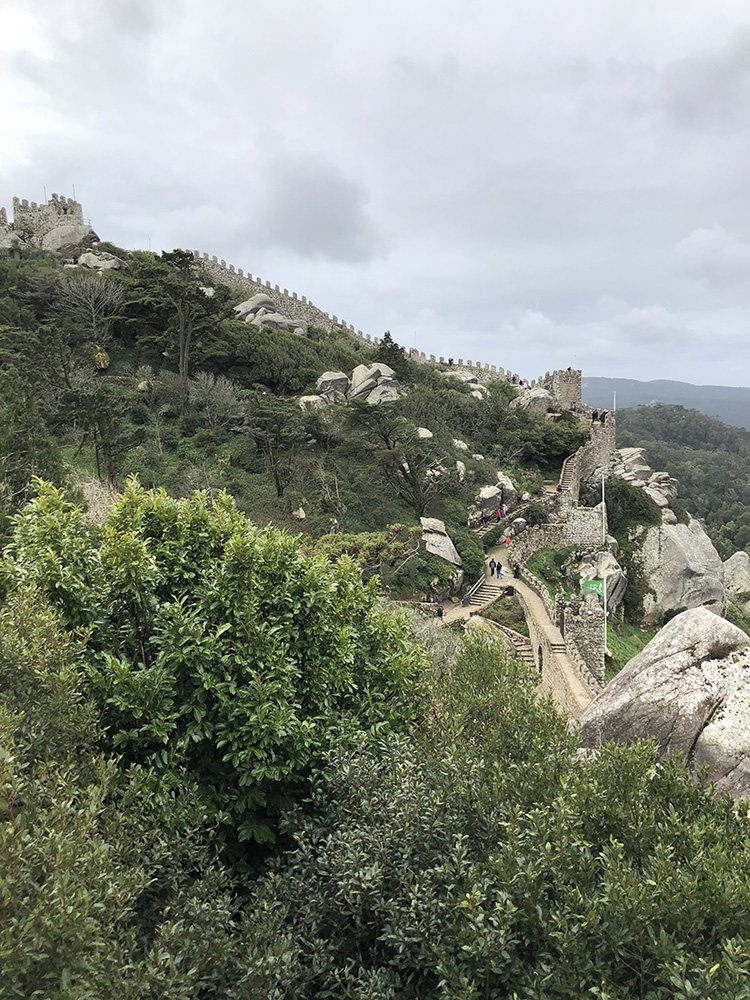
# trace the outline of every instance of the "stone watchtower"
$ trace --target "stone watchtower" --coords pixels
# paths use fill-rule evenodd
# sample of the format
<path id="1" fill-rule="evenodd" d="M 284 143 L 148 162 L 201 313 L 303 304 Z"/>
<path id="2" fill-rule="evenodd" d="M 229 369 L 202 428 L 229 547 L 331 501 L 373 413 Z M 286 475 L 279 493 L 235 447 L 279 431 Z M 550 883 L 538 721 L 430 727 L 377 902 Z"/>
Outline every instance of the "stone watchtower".
<path id="1" fill-rule="evenodd" d="M 79 202 L 53 193 L 45 205 L 13 197 L 13 222 L 9 225 L 5 209 L 0 209 L 0 247 L 8 247 L 16 244 L 35 247 L 57 252 L 67 256 L 77 255 L 99 242 L 98 236 L 83 217 L 82 207 Z"/>

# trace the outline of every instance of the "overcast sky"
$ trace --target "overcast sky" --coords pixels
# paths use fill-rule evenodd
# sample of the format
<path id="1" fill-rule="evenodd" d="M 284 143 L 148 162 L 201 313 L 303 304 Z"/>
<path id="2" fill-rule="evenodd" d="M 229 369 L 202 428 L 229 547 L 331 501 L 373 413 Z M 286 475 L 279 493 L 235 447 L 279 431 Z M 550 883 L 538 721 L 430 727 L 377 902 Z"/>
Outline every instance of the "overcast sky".
<path id="1" fill-rule="evenodd" d="M 746 0 L 444 0 L 209 0 L 0 0 L 0 204 L 10 209 L 13 195 L 42 202 L 45 193 L 75 194 L 99 235 L 127 248 L 198 248 L 298 293 L 370 334 L 388 330 L 407 347 L 503 365 L 530 379 L 554 367 L 580 366 L 586 374 L 750 386 L 750 6 Z"/>

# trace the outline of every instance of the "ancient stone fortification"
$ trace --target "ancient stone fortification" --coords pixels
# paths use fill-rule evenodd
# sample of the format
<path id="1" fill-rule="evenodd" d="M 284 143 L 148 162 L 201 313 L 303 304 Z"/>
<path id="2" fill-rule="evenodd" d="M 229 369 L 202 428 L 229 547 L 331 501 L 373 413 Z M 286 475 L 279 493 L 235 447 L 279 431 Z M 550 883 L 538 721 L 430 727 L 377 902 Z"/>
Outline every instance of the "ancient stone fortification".
<path id="1" fill-rule="evenodd" d="M 303 325 L 312 325 L 327 331 L 337 328 L 344 330 L 364 344 L 375 345 L 380 343 L 379 338 L 366 334 L 345 320 L 320 309 L 305 297 L 262 278 L 208 254 L 193 249 L 195 259 L 213 280 L 226 285 L 247 297 L 263 292 L 275 302 L 279 312 Z M 473 375 L 482 383 L 503 377 L 515 385 L 533 388 L 537 386 L 547 387 L 564 408 L 581 403 L 581 371 L 572 369 L 546 373 L 530 382 L 520 378 L 518 374 L 499 366 L 454 356 L 451 360 L 454 370 Z M 448 363 L 450 357 L 424 353 L 412 348 L 408 352 L 410 358 L 417 362 L 431 364 Z"/>
<path id="2" fill-rule="evenodd" d="M 570 508 L 561 523 L 535 526 L 512 537 L 509 549 L 509 559 L 520 564 L 520 577 L 540 598 L 550 619 L 558 625 L 563 636 L 567 652 L 586 679 L 589 687 L 602 685 L 604 677 L 604 614 L 594 610 L 595 601 L 574 601 L 569 604 L 562 600 L 553 600 L 544 584 L 528 571 L 523 564 L 537 552 L 543 549 L 560 550 L 573 545 L 577 548 L 595 550 L 601 546 L 607 530 L 606 513 L 600 508 Z M 537 638 L 537 644 L 544 648 L 543 638 Z M 538 649 L 535 645 L 534 652 L 538 662 Z"/>
<path id="3" fill-rule="evenodd" d="M 0 247 L 11 247 L 16 243 L 74 255 L 98 242 L 98 238 L 83 215 L 81 203 L 54 193 L 45 205 L 13 197 L 13 222 L 9 223 L 6 210 L 0 208 Z"/>
<path id="4" fill-rule="evenodd" d="M 71 224 L 84 225 L 81 203 L 53 193 L 47 203 L 40 205 L 13 197 L 13 230 L 19 234 L 24 234 L 36 242 L 42 240 L 45 235 L 60 226 Z M 3 208 L 0 218 L 6 216 Z"/>
<path id="5" fill-rule="evenodd" d="M 605 618 L 603 605 L 595 598 L 567 603 L 562 610 L 562 631 L 568 650 L 574 647 L 599 686 L 604 685 L 604 676 Z"/>

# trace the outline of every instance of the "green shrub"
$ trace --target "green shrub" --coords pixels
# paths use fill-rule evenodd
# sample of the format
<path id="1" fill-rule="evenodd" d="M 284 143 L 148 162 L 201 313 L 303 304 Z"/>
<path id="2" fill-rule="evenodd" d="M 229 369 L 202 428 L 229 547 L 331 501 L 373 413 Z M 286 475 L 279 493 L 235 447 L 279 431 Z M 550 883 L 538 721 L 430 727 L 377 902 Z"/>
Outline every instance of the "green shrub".
<path id="1" fill-rule="evenodd" d="M 167 788 L 175 786 L 186 771 L 199 788 L 208 813 L 240 859 L 242 840 L 273 843 L 279 813 L 319 769 L 330 745 L 350 742 L 362 731 L 405 727 L 414 710 L 413 699 L 423 660 L 405 639 L 403 622 L 377 611 L 375 581 L 363 586 L 359 570 L 348 558 L 331 565 L 322 556 L 305 557 L 298 540 L 272 529 L 256 532 L 225 493 L 210 502 L 204 493 L 174 501 L 162 491 L 148 493 L 132 480 L 99 533 L 87 527 L 83 513 L 47 484 L 16 519 L 13 538 L 0 567 L 0 578 L 11 593 L 26 587 L 40 588 L 59 610 L 66 628 L 93 630 L 86 651 L 89 684 L 101 710 L 111 746 L 125 762 L 156 768 Z"/>

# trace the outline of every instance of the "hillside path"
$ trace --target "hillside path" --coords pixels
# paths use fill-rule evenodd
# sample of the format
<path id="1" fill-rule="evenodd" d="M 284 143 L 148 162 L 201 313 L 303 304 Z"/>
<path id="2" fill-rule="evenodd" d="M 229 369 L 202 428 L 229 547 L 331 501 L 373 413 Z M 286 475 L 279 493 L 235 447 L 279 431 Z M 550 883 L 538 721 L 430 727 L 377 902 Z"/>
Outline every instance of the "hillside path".
<path id="1" fill-rule="evenodd" d="M 576 665 L 567 654 L 563 637 L 556 625 L 551 621 L 541 600 L 522 580 L 513 578 L 512 570 L 505 545 L 501 544 L 488 552 L 485 564 L 493 557 L 502 565 L 501 587 L 488 589 L 486 597 L 478 603 L 466 607 L 459 605 L 447 609 L 443 620 L 445 624 L 457 621 L 467 620 L 494 602 L 505 585 L 511 585 L 522 598 L 527 616 L 532 615 L 535 628 L 545 635 L 553 651 L 552 662 L 547 661 L 542 680 L 542 690 L 551 693 L 561 706 L 574 718 L 578 718 L 591 701 L 592 697 Z"/>

